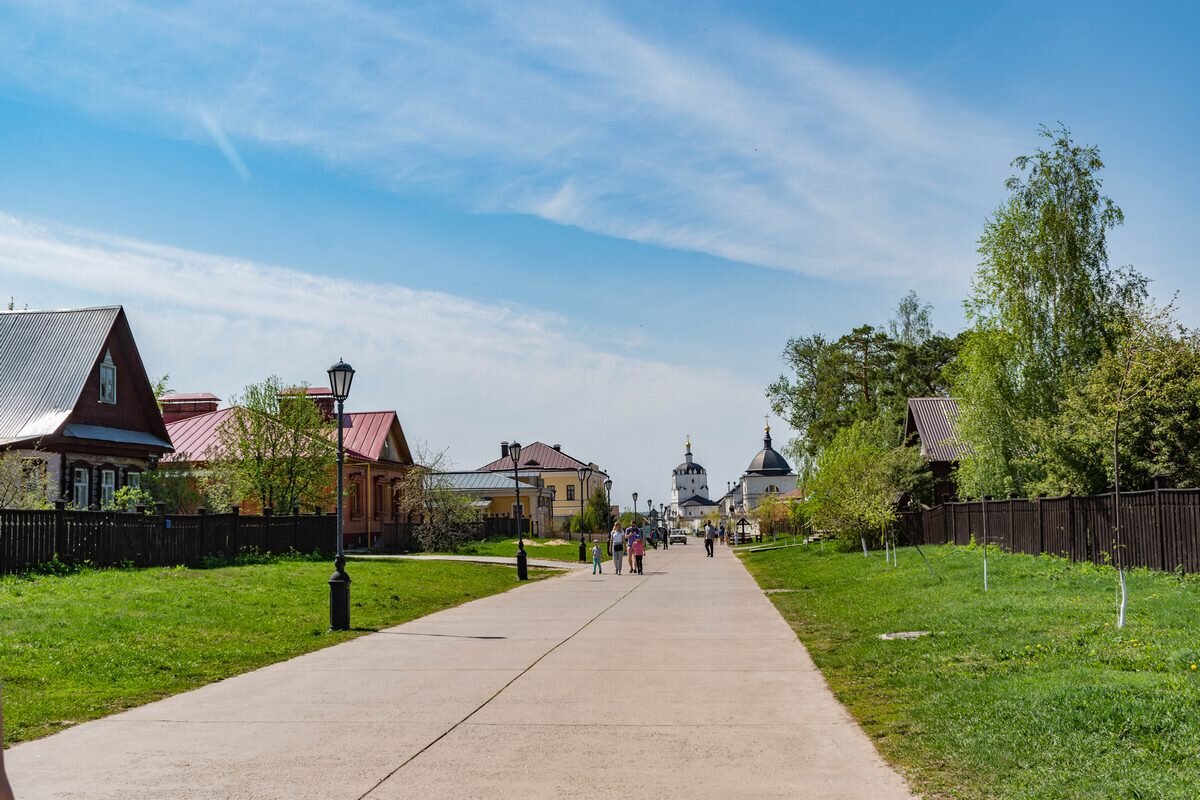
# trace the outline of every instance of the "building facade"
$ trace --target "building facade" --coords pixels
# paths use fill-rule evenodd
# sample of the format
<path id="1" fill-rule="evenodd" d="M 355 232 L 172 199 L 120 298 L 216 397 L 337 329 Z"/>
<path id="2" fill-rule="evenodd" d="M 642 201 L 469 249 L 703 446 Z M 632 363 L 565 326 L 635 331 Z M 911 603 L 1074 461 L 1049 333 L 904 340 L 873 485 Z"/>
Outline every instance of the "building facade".
<path id="1" fill-rule="evenodd" d="M 701 526 L 704 517 L 719 509 L 719 503 L 710 499 L 707 472 L 703 466 L 694 460 L 689 436 L 685 443 L 684 461 L 676 466 L 672 471 L 672 485 L 670 505 L 670 514 L 674 527 L 678 527 L 695 530 Z"/>
<path id="2" fill-rule="evenodd" d="M 62 500 L 75 509 L 105 508 L 122 486 L 140 487 L 142 475 L 173 449 L 125 313 L 120 306 L 53 311 L 0 311 L 0 449 L 19 455 L 27 465 L 31 479 L 47 486 L 46 501 Z"/>
<path id="3" fill-rule="evenodd" d="M 549 445 L 539 441 L 522 446 L 519 465 L 514 465 L 507 442 L 500 442 L 500 458 L 481 467 L 478 472 L 497 472 L 513 475 L 515 467 L 520 479 L 528 484 L 549 490 L 552 494 L 549 528 L 539 534 L 561 530 L 569 518 L 577 515 L 595 492 L 605 490 L 605 482 L 610 478 L 597 464 L 578 459 L 563 452 L 560 444 Z M 582 468 L 588 470 L 584 482 L 580 481 L 578 471 Z M 528 519 L 531 510 L 526 507 L 523 516 Z"/>

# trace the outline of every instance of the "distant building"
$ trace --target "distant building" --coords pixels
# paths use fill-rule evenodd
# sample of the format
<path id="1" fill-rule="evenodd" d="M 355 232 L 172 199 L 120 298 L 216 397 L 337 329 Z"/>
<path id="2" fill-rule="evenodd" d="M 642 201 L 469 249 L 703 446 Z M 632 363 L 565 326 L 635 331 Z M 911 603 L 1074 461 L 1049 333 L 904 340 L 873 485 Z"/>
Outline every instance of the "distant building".
<path id="1" fill-rule="evenodd" d="M 684 461 L 672 469 L 672 488 L 670 506 L 677 527 L 696 529 L 700 527 L 705 516 L 718 509 L 719 503 L 710 499 L 707 472 L 703 466 L 694 460 L 689 436 L 685 443 Z"/>
<path id="2" fill-rule="evenodd" d="M 49 500 L 62 499 L 75 508 L 100 508 L 108 504 L 120 486 L 140 486 L 142 473 L 155 467 L 159 459 L 173 449 L 125 313 L 120 306 L 53 311 L 0 311 L 0 449 L 19 452 L 29 461 L 28 469 L 40 471 L 49 478 Z"/>
<path id="3" fill-rule="evenodd" d="M 549 487 L 530 485 L 523 480 L 517 481 L 511 475 L 500 472 L 440 472 L 427 474 L 427 485 L 432 485 L 470 498 L 472 506 L 482 519 L 495 518 L 514 519 L 516 510 L 518 483 L 522 508 L 530 512 L 522 515 L 529 523 L 528 531 L 536 536 L 550 530 L 553 492 Z"/>
<path id="4" fill-rule="evenodd" d="M 749 514 L 761 504 L 764 498 L 771 495 L 780 496 L 796 488 L 797 477 L 784 457 L 773 449 L 769 423 L 764 428 L 763 447 L 754 457 L 738 482 L 732 488 L 727 500 L 734 517 L 752 519 Z"/>
<path id="5" fill-rule="evenodd" d="M 551 505 L 548 530 L 534 530 L 536 536 L 560 529 L 569 517 L 580 514 L 580 497 L 584 504 L 598 490 L 604 491 L 604 483 L 609 477 L 598 465 L 578 459 L 563 452 L 560 444 L 550 445 L 537 441 L 522 447 L 518 475 L 521 480 L 536 486 L 549 488 L 553 494 Z M 481 467 L 478 471 L 513 474 L 514 464 L 510 455 L 508 442 L 500 442 L 500 458 Z M 537 510 L 522 503 L 522 517 L 533 522 Z M 578 475 L 579 468 L 587 468 L 591 471 L 582 487 Z"/>
<path id="6" fill-rule="evenodd" d="M 364 546 L 380 537 L 383 523 L 407 521 L 401 513 L 398 494 L 405 474 L 413 465 L 412 456 L 395 410 L 344 413 L 345 479 L 346 489 L 344 532 L 347 545 Z M 167 395 L 162 399 L 163 415 L 172 419 L 167 429 L 176 452 L 163 461 L 165 467 L 181 466 L 202 472 L 208 462 L 222 455 L 220 428 L 233 412 L 233 408 L 218 409 L 219 398 L 208 393 Z M 305 392 L 330 420 L 335 418 L 333 397 L 330 389 L 312 388 Z M 245 498 L 243 509 L 257 511 L 254 498 Z M 274 509 L 279 514 L 291 513 L 291 509 Z"/>
<path id="7" fill-rule="evenodd" d="M 933 475 L 934 491 L 933 503 L 940 503 L 947 497 L 953 497 L 958 493 L 953 476 L 964 448 L 957 436 L 956 427 L 959 411 L 956 400 L 946 397 L 909 398 L 903 440 L 906 445 L 919 447 L 919 451 L 929 464 Z"/>

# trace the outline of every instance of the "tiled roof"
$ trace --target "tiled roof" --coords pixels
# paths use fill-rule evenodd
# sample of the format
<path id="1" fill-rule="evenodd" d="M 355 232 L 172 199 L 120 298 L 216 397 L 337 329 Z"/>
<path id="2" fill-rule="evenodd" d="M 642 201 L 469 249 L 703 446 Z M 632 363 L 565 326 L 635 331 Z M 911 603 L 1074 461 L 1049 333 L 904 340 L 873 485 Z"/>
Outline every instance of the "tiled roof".
<path id="1" fill-rule="evenodd" d="M 165 458 L 164 462 L 195 462 L 206 461 L 218 456 L 221 452 L 219 429 L 234 409 L 228 408 L 194 416 L 168 424 L 167 428 L 175 448 L 175 455 Z M 383 447 L 393 422 L 399 424 L 395 411 L 351 412 L 344 415 L 344 446 L 349 457 L 372 461 L 380 461 Z M 400 442 L 402 452 L 397 454 L 397 460 L 410 459 L 401 431 Z M 330 434 L 331 438 L 336 437 L 336 427 Z"/>
<path id="2" fill-rule="evenodd" d="M 958 415 L 957 403 L 953 398 L 939 397 L 909 398 L 905 435 L 906 441 L 915 431 L 920 441 L 920 452 L 928 461 L 952 462 L 960 459 L 963 448 L 957 437 L 955 425 Z"/>
<path id="3" fill-rule="evenodd" d="M 93 367 L 121 311 L 119 306 L 57 311 L 22 311 L 0 312 L 0 417 L 0 444 L 39 438 L 57 433 L 74 409 Z"/>
<path id="4" fill-rule="evenodd" d="M 715 506 L 719 504 L 718 501 L 715 501 L 704 498 L 699 495 L 694 495 L 684 500 L 679 502 L 678 505 L 683 506 Z"/>
<path id="5" fill-rule="evenodd" d="M 522 447 L 520 470 L 525 471 L 529 470 L 540 471 L 573 470 L 590 465 L 585 462 L 581 461 L 539 441 Z M 479 471 L 512 471 L 514 466 L 512 457 L 503 457 L 481 467 Z"/>

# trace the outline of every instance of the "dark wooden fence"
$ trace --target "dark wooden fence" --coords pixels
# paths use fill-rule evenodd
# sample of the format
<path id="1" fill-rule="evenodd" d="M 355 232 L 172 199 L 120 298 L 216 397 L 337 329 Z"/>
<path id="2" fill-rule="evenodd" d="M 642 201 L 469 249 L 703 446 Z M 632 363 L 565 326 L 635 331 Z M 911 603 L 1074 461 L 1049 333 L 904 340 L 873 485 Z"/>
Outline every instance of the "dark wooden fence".
<path id="1" fill-rule="evenodd" d="M 1014 498 L 984 501 L 954 502 L 919 511 L 902 513 L 896 526 L 901 544 L 964 544 L 988 542 L 1010 552 L 1053 555 L 1100 564 L 1115 564 L 1115 501 L 1113 493 L 1092 496 L 1043 498 Z M 1121 537 L 1125 566 L 1171 571 L 1200 572 L 1200 489 L 1155 489 L 1121 494 Z"/>
<path id="2" fill-rule="evenodd" d="M 382 526 L 382 533 L 378 547 L 385 552 L 407 553 L 420 551 L 422 548 L 416 536 L 416 531 L 421 522 L 385 522 Z M 477 541 L 500 537 L 516 537 L 516 524 L 512 518 L 502 517 L 491 517 L 468 525 L 468 538 Z M 529 537 L 530 520 L 523 520 L 524 534 Z"/>
<path id="3" fill-rule="evenodd" d="M 245 550 L 281 555 L 291 550 L 302 552 L 331 552 L 336 540 L 336 517 L 329 515 L 241 515 L 237 513 L 183 515 L 82 511 L 69 511 L 61 507 L 51 510 L 0 510 L 0 574 L 23 572 L 56 557 L 66 563 L 89 562 L 97 566 L 133 565 L 145 566 L 194 565 L 208 557 L 232 558 Z"/>

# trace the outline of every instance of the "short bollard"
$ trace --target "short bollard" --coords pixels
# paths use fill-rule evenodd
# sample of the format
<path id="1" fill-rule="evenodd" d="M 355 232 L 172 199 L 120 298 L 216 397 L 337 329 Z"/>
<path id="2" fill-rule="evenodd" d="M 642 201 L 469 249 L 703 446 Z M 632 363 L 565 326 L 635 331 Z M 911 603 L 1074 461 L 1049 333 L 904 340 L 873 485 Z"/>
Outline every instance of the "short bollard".
<path id="1" fill-rule="evenodd" d="M 527 556 L 522 541 L 519 545 L 517 556 L 517 579 L 521 581 L 528 580 L 528 573 Z"/>
<path id="2" fill-rule="evenodd" d="M 586 546 L 583 533 L 580 533 L 580 540 L 578 558 L 579 562 L 586 562 L 586 554 L 585 550 Z"/>

